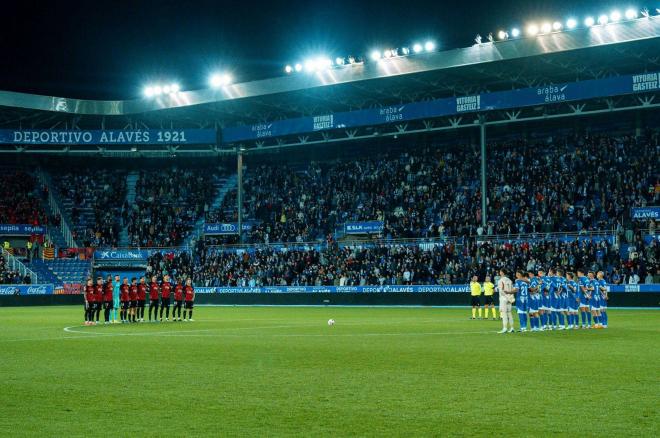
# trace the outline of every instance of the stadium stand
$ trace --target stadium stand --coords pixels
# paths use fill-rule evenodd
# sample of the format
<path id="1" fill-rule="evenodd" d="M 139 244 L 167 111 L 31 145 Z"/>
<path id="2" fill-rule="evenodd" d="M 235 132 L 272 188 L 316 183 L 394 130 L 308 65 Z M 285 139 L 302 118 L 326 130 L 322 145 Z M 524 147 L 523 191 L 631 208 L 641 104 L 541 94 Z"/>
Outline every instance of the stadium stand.
<path id="1" fill-rule="evenodd" d="M 83 284 L 89 276 L 91 272 L 91 263 L 85 260 L 71 259 L 57 259 L 50 261 L 36 259 L 28 265 L 30 269 L 38 275 L 40 282 L 45 283 L 51 283 L 58 287 L 70 284 Z"/>
<path id="2" fill-rule="evenodd" d="M 106 168 L 92 168 L 81 166 L 74 172 L 65 173 L 59 172 L 51 174 L 56 190 L 60 193 L 64 209 L 70 217 L 74 230 L 75 239 L 83 245 L 96 247 L 103 246 L 117 246 L 119 235 L 121 209 L 124 203 L 126 191 L 126 172 L 121 170 L 110 170 Z"/>
<path id="3" fill-rule="evenodd" d="M 198 219 L 204 216 L 210 205 L 217 190 L 216 178 L 223 172 L 216 169 L 214 173 L 202 171 L 180 169 L 174 166 L 170 166 L 164 169 L 141 171 L 136 186 L 136 195 L 135 202 L 124 207 L 124 220 L 127 226 L 131 246 L 168 247 L 180 245 L 193 228 Z"/>
<path id="4" fill-rule="evenodd" d="M 47 215 L 42 207 L 37 190 L 36 180 L 33 175 L 23 170 L 9 168 L 4 170 L 0 176 L 0 224 L 20 224 L 43 225 L 48 223 Z"/>
<path id="5" fill-rule="evenodd" d="M 384 236 L 388 238 L 407 238 L 509 234 L 540 232 L 575 232 L 617 229 L 628 220 L 630 207 L 652 205 L 660 200 L 660 182 L 656 164 L 660 158 L 657 132 L 648 130 L 638 138 L 629 136 L 585 135 L 577 137 L 549 138 L 544 142 L 512 141 L 491 145 L 489 155 L 489 201 L 488 224 L 485 230 L 481 225 L 478 154 L 471 147 L 459 146 L 444 148 L 412 147 L 403 152 L 391 152 L 357 159 L 307 163 L 299 165 L 262 164 L 248 171 L 245 184 L 244 218 L 261 222 L 247 236 L 247 242 L 257 243 L 314 241 L 333 233 L 345 221 L 383 220 L 385 224 Z M 227 222 L 237 221 L 236 190 L 225 196 L 224 205 L 208 214 L 207 221 Z M 498 170 L 498 163 L 506 163 L 506 171 Z"/>
<path id="6" fill-rule="evenodd" d="M 208 286 L 239 286 L 243 287 L 285 285 L 332 285 L 339 286 L 417 284 L 459 284 L 468 282 L 473 274 L 482 278 L 486 275 L 494 276 L 499 267 L 534 270 L 557 266 L 572 270 L 579 266 L 587 266 L 593 270 L 605 270 L 610 278 L 617 274 L 621 282 L 627 282 L 635 275 L 642 279 L 657 272 L 660 254 L 657 242 L 641 244 L 638 258 L 626 259 L 610 244 L 604 241 L 599 243 L 540 239 L 536 241 L 510 241 L 497 243 L 441 244 L 378 244 L 372 247 L 355 246 L 339 247 L 335 245 L 323 249 L 285 250 L 270 248 L 257 248 L 252 251 L 234 251 L 219 247 L 204 249 L 198 253 L 200 264 L 193 277 L 197 284 Z"/>

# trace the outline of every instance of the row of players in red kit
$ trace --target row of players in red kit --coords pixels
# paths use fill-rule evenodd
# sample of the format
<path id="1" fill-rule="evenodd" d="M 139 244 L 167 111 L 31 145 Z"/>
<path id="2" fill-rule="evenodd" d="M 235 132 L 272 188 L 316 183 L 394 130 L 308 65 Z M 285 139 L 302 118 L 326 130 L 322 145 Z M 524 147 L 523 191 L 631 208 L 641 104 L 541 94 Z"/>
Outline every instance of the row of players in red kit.
<path id="1" fill-rule="evenodd" d="M 184 286 L 180 278 L 174 287 L 170 281 L 170 277 L 165 275 L 162 282 L 158 283 L 156 275 L 152 277 L 151 283 L 146 283 L 145 277 L 141 277 L 138 284 L 137 278 L 131 278 L 131 284 L 126 276 L 120 285 L 117 276 L 114 284 L 110 276 L 104 284 L 102 277 L 98 277 L 96 286 L 91 278 L 87 280 L 84 293 L 85 305 L 85 325 L 95 325 L 99 323 L 100 310 L 104 308 L 105 324 L 110 324 L 110 311 L 116 308 L 120 308 L 121 323 L 144 322 L 144 317 L 147 294 L 149 298 L 149 322 L 162 322 L 165 312 L 165 321 L 169 321 L 172 290 L 174 294 L 174 307 L 172 311 L 172 321 L 192 321 L 193 308 L 195 293 L 191 280 L 187 279 Z M 117 296 L 113 298 L 113 292 L 118 292 Z M 160 315 L 157 314 L 160 306 Z M 183 309 L 183 319 L 181 314 Z"/>

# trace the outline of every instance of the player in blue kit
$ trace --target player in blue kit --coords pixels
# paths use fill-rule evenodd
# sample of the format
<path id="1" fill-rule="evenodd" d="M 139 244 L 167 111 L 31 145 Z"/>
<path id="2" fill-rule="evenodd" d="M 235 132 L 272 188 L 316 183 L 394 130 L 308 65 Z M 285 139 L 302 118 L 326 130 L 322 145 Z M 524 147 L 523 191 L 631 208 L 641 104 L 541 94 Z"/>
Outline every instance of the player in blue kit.
<path id="1" fill-rule="evenodd" d="M 580 300 L 579 306 L 581 318 L 581 328 L 583 329 L 590 328 L 591 324 L 591 314 L 589 306 L 589 299 L 590 295 L 589 286 L 589 279 L 584 275 L 584 271 L 579 268 L 577 272 L 578 278 L 578 284 L 579 302 Z"/>
<path id="2" fill-rule="evenodd" d="M 558 286 L 558 296 L 559 294 L 558 306 L 559 330 L 563 330 L 567 329 L 566 320 L 567 322 L 567 282 L 564 276 L 564 271 L 557 269 L 556 272 L 556 279 Z"/>
<path id="3" fill-rule="evenodd" d="M 559 306 L 558 283 L 555 273 L 554 269 L 550 268 L 552 269 L 548 269 L 548 278 L 549 308 L 549 325 L 548 330 L 554 330 L 558 328 L 558 310 Z"/>
<path id="4" fill-rule="evenodd" d="M 545 272 L 542 270 L 538 270 L 538 278 L 540 289 L 540 301 L 539 312 L 541 327 L 543 331 L 548 329 L 550 306 L 549 291 L 549 279 L 545 276 Z"/>
<path id="5" fill-rule="evenodd" d="M 529 270 L 528 274 L 529 284 L 529 317 L 530 321 L 531 331 L 535 332 L 541 330 L 539 318 L 539 308 L 541 299 L 540 296 L 540 282 L 538 278 L 536 278 L 533 272 Z"/>
<path id="6" fill-rule="evenodd" d="M 568 319 L 569 329 L 577 329 L 579 326 L 578 314 L 579 304 L 579 298 L 578 285 L 575 279 L 575 274 L 570 271 L 567 275 L 567 305 Z"/>
<path id="7" fill-rule="evenodd" d="M 516 295 L 516 306 L 520 324 L 520 332 L 527 332 L 527 322 L 529 299 L 529 285 L 521 271 L 516 271 L 516 280 L 514 284 L 514 292 Z"/>
<path id="8" fill-rule="evenodd" d="M 600 293 L 600 306 L 601 324 L 603 328 L 607 328 L 608 324 L 607 309 L 608 294 L 609 288 L 605 279 L 604 278 L 604 272 L 602 271 L 597 272 L 598 290 Z"/>
<path id="9" fill-rule="evenodd" d="M 589 271 L 588 276 L 589 281 L 590 301 L 590 307 L 591 313 L 593 320 L 593 328 L 601 329 L 602 327 L 600 320 L 600 300 L 599 281 L 595 278 L 595 274 L 593 271 Z"/>

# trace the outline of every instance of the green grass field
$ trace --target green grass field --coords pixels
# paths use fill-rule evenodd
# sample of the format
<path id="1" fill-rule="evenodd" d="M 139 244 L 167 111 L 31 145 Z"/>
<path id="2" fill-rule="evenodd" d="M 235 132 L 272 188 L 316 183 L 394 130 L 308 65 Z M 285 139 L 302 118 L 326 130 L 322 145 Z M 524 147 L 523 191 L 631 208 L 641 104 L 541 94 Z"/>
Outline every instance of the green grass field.
<path id="1" fill-rule="evenodd" d="M 660 432 L 660 312 L 656 310 L 610 310 L 610 329 L 503 335 L 494 333 L 501 327 L 499 321 L 468 321 L 468 309 L 404 308 L 326 308 L 198 307 L 195 312 L 196 322 L 81 327 L 82 309 L 77 307 L 27 308 L 0 308 L 0 338 L 2 383 L 0 387 L 0 436 L 283 436 L 443 436 L 447 435 L 516 436 L 572 435 L 591 436 L 658 436 Z M 331 317 L 337 321 L 333 328 L 325 322 Z"/>

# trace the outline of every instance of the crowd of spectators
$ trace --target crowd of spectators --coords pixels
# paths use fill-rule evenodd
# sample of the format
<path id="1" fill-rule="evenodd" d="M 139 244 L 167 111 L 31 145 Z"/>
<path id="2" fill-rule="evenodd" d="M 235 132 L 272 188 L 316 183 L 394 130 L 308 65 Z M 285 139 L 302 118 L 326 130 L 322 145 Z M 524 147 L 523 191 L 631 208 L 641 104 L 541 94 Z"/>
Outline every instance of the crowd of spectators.
<path id="1" fill-rule="evenodd" d="M 0 175 L 0 224 L 19 224 L 42 225 L 47 224 L 47 216 L 42 206 L 38 195 L 36 191 L 36 180 L 32 174 L 19 170 L 5 170 Z"/>
<path id="2" fill-rule="evenodd" d="M 131 205 L 125 204 L 123 214 L 124 222 L 127 226 L 131 246 L 156 247 L 167 247 L 180 245 L 195 223 L 207 211 L 215 193 L 215 187 L 210 173 L 191 169 L 185 170 L 174 167 L 170 167 L 163 169 L 141 171 L 136 186 L 136 201 Z"/>
<path id="3" fill-rule="evenodd" d="M 69 201 L 66 205 L 73 227 L 74 238 L 85 246 L 114 246 L 118 244 L 120 228 L 120 215 L 126 194 L 126 172 L 118 170 L 83 168 L 70 173 L 58 173 L 52 176 L 60 196 Z"/>
<path id="4" fill-rule="evenodd" d="M 513 141 L 489 145 L 487 174 L 488 200 L 487 226 L 481 226 L 480 154 L 471 146 L 439 147 L 411 147 L 402 152 L 387 152 L 364 158 L 309 163 L 298 166 L 279 164 L 261 164 L 248 169 L 244 187 L 243 218 L 260 222 L 246 237 L 251 243 L 304 242 L 325 238 L 346 221 L 384 221 L 383 237 L 395 238 L 512 234 L 536 232 L 610 230 L 629 226 L 629 207 L 660 204 L 660 177 L 657 164 L 660 160 L 660 149 L 657 132 L 648 131 L 639 137 L 588 135 L 536 141 Z M 235 191 L 229 193 L 221 207 L 206 216 L 212 222 L 235 222 L 237 217 Z"/>
<path id="5" fill-rule="evenodd" d="M 29 275 L 24 277 L 17 270 L 12 270 L 8 267 L 4 258 L 0 256 L 0 284 L 30 284 L 31 280 Z"/>
<path id="6" fill-rule="evenodd" d="M 487 275 L 494 277 L 499 269 L 534 271 L 541 269 L 562 268 L 566 271 L 582 268 L 595 271 L 604 270 L 608 281 L 618 284 L 660 283 L 660 245 L 656 239 L 646 243 L 637 236 L 624 252 L 609 240 L 570 240 L 540 239 L 523 241 L 515 240 L 483 240 L 469 239 L 462 241 L 447 240 L 433 243 L 399 244 L 368 243 L 343 246 L 334 242 L 312 247 L 292 244 L 287 250 L 280 246 L 264 245 L 238 250 L 226 247 L 206 246 L 202 240 L 192 252 L 156 254 L 151 257 L 149 272 L 157 275 L 183 273 L 186 277 L 191 276 L 197 286 L 322 286 L 466 284 L 474 274 L 483 279 Z"/>

